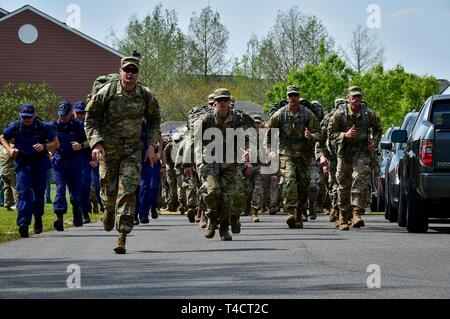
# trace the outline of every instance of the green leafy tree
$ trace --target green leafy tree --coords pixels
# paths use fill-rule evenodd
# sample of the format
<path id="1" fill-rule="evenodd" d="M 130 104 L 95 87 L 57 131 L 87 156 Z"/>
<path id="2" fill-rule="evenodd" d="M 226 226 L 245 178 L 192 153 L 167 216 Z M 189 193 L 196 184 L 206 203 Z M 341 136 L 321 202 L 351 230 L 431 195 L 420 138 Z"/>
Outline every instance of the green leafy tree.
<path id="1" fill-rule="evenodd" d="M 225 61 L 225 55 L 229 38 L 229 33 L 225 26 L 220 21 L 220 15 L 218 12 L 214 12 L 211 7 L 208 6 L 202 10 L 199 16 L 193 15 L 190 20 L 189 29 L 189 54 L 193 64 L 193 68 L 196 74 L 201 74 L 207 83 L 209 75 L 216 75 L 223 71 L 227 63 Z"/>
<path id="2" fill-rule="evenodd" d="M 24 83 L 14 84 L 10 83 L 5 85 L 0 95 L 0 126 L 3 130 L 9 123 L 18 118 L 19 106 L 23 104 L 33 104 L 36 110 L 37 116 L 44 120 L 49 121 L 57 117 L 56 107 L 61 99 L 52 92 L 46 83 L 34 84 Z"/>
<path id="3" fill-rule="evenodd" d="M 130 56 L 135 49 L 141 54 L 140 71 L 140 79 L 144 84 L 149 86 L 157 92 L 161 89 L 167 87 L 189 72 L 190 62 L 188 58 L 186 38 L 178 26 L 178 18 L 177 13 L 173 10 L 164 9 L 162 4 L 157 4 L 151 15 L 148 15 L 140 21 L 135 15 L 131 17 L 123 38 L 119 38 L 113 30 L 110 37 L 115 48 L 119 51 Z"/>

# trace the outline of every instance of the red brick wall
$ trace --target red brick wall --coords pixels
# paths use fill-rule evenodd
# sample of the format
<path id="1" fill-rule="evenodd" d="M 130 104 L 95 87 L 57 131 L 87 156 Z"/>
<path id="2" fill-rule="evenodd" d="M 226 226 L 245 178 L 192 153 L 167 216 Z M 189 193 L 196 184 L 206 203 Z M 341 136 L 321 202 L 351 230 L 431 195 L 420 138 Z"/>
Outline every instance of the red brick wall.
<path id="1" fill-rule="evenodd" d="M 9 82 L 24 82 L 31 83 L 46 82 L 57 95 L 72 102 L 85 98 L 90 91 L 95 78 L 100 75 L 118 72 L 120 60 L 119 56 L 73 33 L 29 10 L 26 10 L 0 23 L 0 41 L 1 45 L 0 56 L 0 90 Z M 39 35 L 37 41 L 32 44 L 25 44 L 20 41 L 18 34 L 19 28 L 25 24 L 32 24 L 37 28 Z"/>

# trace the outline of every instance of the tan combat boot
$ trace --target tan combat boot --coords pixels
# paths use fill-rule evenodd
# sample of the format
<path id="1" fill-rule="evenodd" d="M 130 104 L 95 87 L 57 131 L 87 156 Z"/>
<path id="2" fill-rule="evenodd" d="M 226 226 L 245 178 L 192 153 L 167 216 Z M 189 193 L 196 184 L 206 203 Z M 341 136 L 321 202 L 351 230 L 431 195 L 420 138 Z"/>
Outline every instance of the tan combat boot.
<path id="1" fill-rule="evenodd" d="M 126 254 L 126 250 L 125 247 L 127 234 L 121 233 L 118 238 L 114 250 L 116 253 L 117 254 Z"/>
<path id="2" fill-rule="evenodd" d="M 329 215 L 329 222 L 333 222 L 332 223 L 337 221 L 338 219 L 338 213 L 334 208 Z"/>
<path id="3" fill-rule="evenodd" d="M 199 208 L 197 208 L 196 213 L 195 221 L 196 223 L 200 223 L 202 215 L 202 210 Z"/>
<path id="4" fill-rule="evenodd" d="M 230 219 L 231 229 L 232 233 L 235 234 L 239 234 L 241 231 L 241 223 L 239 219 L 240 216 L 236 215 L 231 215 Z"/>
<path id="5" fill-rule="evenodd" d="M 220 237 L 222 241 L 231 241 L 232 239 L 232 237 L 229 232 L 229 223 L 227 222 L 221 222 L 220 225 L 219 231 Z"/>
<path id="6" fill-rule="evenodd" d="M 251 211 L 251 216 L 252 222 L 257 223 L 261 222 L 260 221 L 258 217 L 257 212 L 256 210 L 252 208 Z"/>
<path id="7" fill-rule="evenodd" d="M 115 213 L 113 212 L 109 212 L 105 210 L 102 220 L 104 228 L 105 231 L 109 232 L 113 230 L 114 229 L 115 219 Z"/>
<path id="8" fill-rule="evenodd" d="M 212 217 L 208 218 L 208 221 L 205 232 L 205 237 L 209 239 L 212 239 L 215 235 L 216 223 L 215 218 L 210 218 Z"/>
<path id="9" fill-rule="evenodd" d="M 202 211 L 201 218 L 199 225 L 202 228 L 206 228 L 208 223 L 208 217 L 207 219 L 206 215 L 204 211 Z"/>
<path id="10" fill-rule="evenodd" d="M 361 217 L 361 209 L 358 207 L 354 207 L 353 210 L 352 227 L 356 228 L 360 228 L 365 226 L 364 222 Z"/>
<path id="11" fill-rule="evenodd" d="M 342 231 L 347 231 L 350 229 L 349 227 L 347 215 L 347 212 L 343 211 L 345 210 L 340 210 L 339 215 L 339 219 L 337 223 L 337 227 Z"/>
<path id="12" fill-rule="evenodd" d="M 303 227 L 303 218 L 304 214 L 300 212 L 296 212 L 295 227 L 295 228 L 302 229 Z"/>
<path id="13" fill-rule="evenodd" d="M 292 229 L 296 228 L 296 216 L 294 212 L 288 212 L 288 217 L 286 223 L 287 223 L 289 228 Z"/>

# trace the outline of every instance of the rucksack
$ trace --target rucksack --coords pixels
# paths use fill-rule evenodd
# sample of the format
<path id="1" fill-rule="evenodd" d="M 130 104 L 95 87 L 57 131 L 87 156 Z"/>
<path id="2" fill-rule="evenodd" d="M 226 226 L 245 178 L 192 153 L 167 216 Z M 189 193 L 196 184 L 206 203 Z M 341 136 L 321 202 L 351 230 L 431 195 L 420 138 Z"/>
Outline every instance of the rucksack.
<path id="1" fill-rule="evenodd" d="M 96 78 L 92 87 L 90 98 L 92 98 L 103 88 L 109 84 L 107 96 L 111 98 L 117 89 L 117 84 L 121 79 L 120 74 L 114 73 L 107 75 L 103 75 Z M 142 95 L 147 107 L 149 106 L 150 102 L 150 95 L 144 87 L 140 81 L 138 80 L 137 85 L 143 93 Z M 108 105 L 107 100 L 105 105 Z"/>
<path id="2" fill-rule="evenodd" d="M 202 106 L 195 108 L 193 108 L 188 115 L 187 122 L 187 126 L 189 130 L 192 130 L 195 122 L 203 115 L 206 114 L 211 107 L 208 105 L 204 105 L 206 106 Z"/>
<path id="3" fill-rule="evenodd" d="M 278 103 L 271 105 L 271 107 L 269 109 L 268 116 L 269 118 L 277 111 L 289 103 L 288 102 L 287 100 L 283 100 Z"/>
<path id="4" fill-rule="evenodd" d="M 250 127 L 254 128 L 256 127 L 254 119 L 249 115 L 245 112 L 235 109 L 231 109 L 229 110 L 237 116 L 233 116 L 233 120 L 232 127 L 234 129 L 241 127 L 245 129 L 250 128 Z M 210 109 L 205 112 L 207 127 L 213 127 L 215 124 L 213 113 L 213 109 Z"/>
<path id="5" fill-rule="evenodd" d="M 44 121 L 38 117 L 36 116 L 34 120 L 38 125 L 38 131 L 40 136 L 44 135 L 46 133 L 45 128 Z M 14 124 L 13 137 L 11 138 L 15 138 L 19 134 L 22 123 L 22 121 L 21 119 L 17 119 Z M 54 129 L 53 126 L 52 128 Z"/>
<path id="6" fill-rule="evenodd" d="M 287 114 L 287 108 L 288 102 L 287 100 L 283 100 L 278 103 L 271 106 L 268 114 L 269 118 L 276 112 L 281 109 L 284 108 L 282 112 L 281 113 L 280 123 L 284 124 L 286 122 Z M 308 112 L 306 112 L 306 108 L 310 110 L 314 107 L 312 105 L 308 100 L 304 99 L 300 99 L 300 103 L 303 107 L 301 109 L 301 114 L 305 128 L 308 124 Z"/>

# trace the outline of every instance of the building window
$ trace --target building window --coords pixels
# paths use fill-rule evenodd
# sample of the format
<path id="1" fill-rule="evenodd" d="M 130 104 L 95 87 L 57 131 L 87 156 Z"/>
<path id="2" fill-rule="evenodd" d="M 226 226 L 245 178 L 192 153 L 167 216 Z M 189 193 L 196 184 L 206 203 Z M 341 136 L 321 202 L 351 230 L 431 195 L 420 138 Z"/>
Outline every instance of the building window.
<path id="1" fill-rule="evenodd" d="M 27 44 L 31 44 L 35 42 L 38 38 L 38 31 L 36 27 L 30 24 L 26 24 L 22 26 L 21 26 L 18 32 L 19 39 L 24 43 Z"/>

